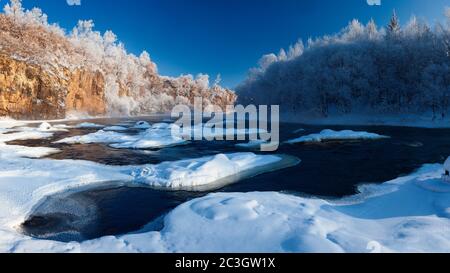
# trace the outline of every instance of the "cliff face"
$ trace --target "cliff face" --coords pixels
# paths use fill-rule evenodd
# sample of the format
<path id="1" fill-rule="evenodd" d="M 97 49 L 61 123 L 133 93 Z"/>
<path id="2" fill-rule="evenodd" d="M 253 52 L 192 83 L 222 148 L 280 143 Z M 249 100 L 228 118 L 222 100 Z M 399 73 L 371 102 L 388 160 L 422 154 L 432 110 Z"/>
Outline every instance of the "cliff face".
<path id="1" fill-rule="evenodd" d="M 97 116 L 106 114 L 105 93 L 105 82 L 102 73 L 98 72 L 90 72 L 81 70 L 77 70 L 72 74 L 67 86 L 67 95 L 65 100 L 66 112 L 79 112 L 86 113 L 92 116 Z"/>
<path id="2" fill-rule="evenodd" d="M 106 113 L 106 108 L 104 98 L 104 80 L 102 74 L 98 72 L 89 72 L 78 70 L 72 73 L 67 71 L 67 77 L 59 77 L 44 70 L 38 66 L 15 60 L 4 55 L 0 55 L 0 115 L 20 119 L 49 119 L 64 118 L 67 112 L 74 111 L 82 112 L 92 115 L 102 115 Z"/>
<path id="3" fill-rule="evenodd" d="M 191 75 L 177 78 L 162 77 L 158 74 L 156 66 L 145 52 L 139 57 L 127 53 L 121 44 L 110 41 L 115 39 L 113 34 L 107 33 L 102 36 L 90 28 L 89 22 L 80 22 L 77 31 L 71 36 L 66 35 L 61 29 L 49 24 L 37 12 L 19 11 L 14 14 L 0 14 L 0 116 L 8 116 L 18 119 L 55 119 L 64 118 L 70 112 L 78 112 L 92 116 L 115 115 L 140 115 L 167 112 L 177 103 L 192 104 L 195 97 L 203 97 L 206 104 L 214 104 L 223 107 L 235 103 L 236 99 L 235 93 L 219 86 L 209 87 L 207 77 L 194 79 Z"/>

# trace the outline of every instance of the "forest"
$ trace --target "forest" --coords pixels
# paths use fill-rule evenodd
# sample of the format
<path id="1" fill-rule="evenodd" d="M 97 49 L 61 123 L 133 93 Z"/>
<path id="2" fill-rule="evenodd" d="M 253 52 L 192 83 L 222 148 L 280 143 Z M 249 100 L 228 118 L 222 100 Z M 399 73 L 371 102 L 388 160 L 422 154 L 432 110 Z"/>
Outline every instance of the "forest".
<path id="1" fill-rule="evenodd" d="M 281 112 L 288 115 L 323 118 L 350 115 L 372 115 L 388 117 L 406 115 L 424 116 L 433 120 L 443 120 L 449 115 L 450 99 L 450 9 L 446 8 L 446 22 L 436 24 L 432 26 L 414 16 L 403 26 L 394 10 L 388 26 L 378 27 L 373 20 L 364 25 L 355 19 L 346 27 L 336 34 L 308 40 L 306 46 L 301 39 L 287 50 L 281 49 L 278 54 L 269 54 L 262 57 L 258 66 L 250 71 L 247 79 L 236 88 L 240 104 L 279 104 Z"/>

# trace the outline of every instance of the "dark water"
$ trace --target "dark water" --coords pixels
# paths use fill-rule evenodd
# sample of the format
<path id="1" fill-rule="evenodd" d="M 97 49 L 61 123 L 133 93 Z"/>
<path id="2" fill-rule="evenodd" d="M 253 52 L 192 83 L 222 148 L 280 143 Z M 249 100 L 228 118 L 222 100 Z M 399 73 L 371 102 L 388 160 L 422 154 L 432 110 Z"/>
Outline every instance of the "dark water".
<path id="1" fill-rule="evenodd" d="M 292 145 L 282 145 L 276 153 L 290 154 L 303 160 L 299 166 L 257 176 L 225 187 L 217 191 L 226 192 L 278 191 L 334 198 L 355 194 L 359 183 L 381 183 L 412 172 L 424 164 L 443 162 L 450 153 L 450 129 L 432 129 L 397 127 L 363 126 L 311 126 L 296 124 L 281 124 L 281 137 L 282 141 L 313 133 L 317 133 L 324 129 L 366 131 L 389 136 L 392 138 L 372 141 L 337 142 L 324 144 Z M 49 238 L 65 241 L 91 239 L 106 235 L 116 235 L 138 230 L 187 200 L 201 196 L 208 193 L 168 192 L 144 188 L 133 188 L 117 186 L 80 192 L 68 196 L 51 198 L 38 207 L 27 222 L 23 225 L 25 233 L 41 238 Z M 194 142 L 189 145 L 158 150 L 117 150 L 101 144 L 89 145 L 56 145 L 51 142 L 72 135 L 79 135 L 97 131 L 99 129 L 77 129 L 67 133 L 58 133 L 52 140 L 26 141 L 17 141 L 12 144 L 56 147 L 64 151 L 51 157 L 55 159 L 74 159 L 89 160 L 111 165 L 152 164 L 189 158 L 193 158 L 220 153 L 243 152 L 250 150 L 235 147 L 236 142 Z M 78 215 L 55 212 L 61 202 L 58 198 L 62 200 L 77 200 Z M 112 125 L 117 123 L 121 120 L 97 120 L 91 122 Z M 87 220 L 82 225 L 77 217 Z M 149 228 L 156 230 L 161 226 L 156 225 Z M 305 131 L 293 133 L 302 127 Z M 96 208 L 86 211 L 86 207 Z"/>

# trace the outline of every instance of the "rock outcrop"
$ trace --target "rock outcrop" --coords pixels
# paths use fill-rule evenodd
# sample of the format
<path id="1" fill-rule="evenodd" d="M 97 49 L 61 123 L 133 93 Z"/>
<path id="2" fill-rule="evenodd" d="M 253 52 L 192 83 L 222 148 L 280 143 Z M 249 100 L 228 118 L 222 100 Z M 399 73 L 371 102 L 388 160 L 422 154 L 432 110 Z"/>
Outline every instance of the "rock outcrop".
<path id="1" fill-rule="evenodd" d="M 106 108 L 104 96 L 104 90 L 105 86 L 103 77 L 100 72 L 88 72 L 80 70 L 73 72 L 66 71 L 68 77 L 60 77 L 46 71 L 39 66 L 16 60 L 4 55 L 0 55 L 0 115 L 20 119 L 49 119 L 64 118 L 67 112 L 77 111 L 91 115 L 104 115 L 106 112 Z"/>

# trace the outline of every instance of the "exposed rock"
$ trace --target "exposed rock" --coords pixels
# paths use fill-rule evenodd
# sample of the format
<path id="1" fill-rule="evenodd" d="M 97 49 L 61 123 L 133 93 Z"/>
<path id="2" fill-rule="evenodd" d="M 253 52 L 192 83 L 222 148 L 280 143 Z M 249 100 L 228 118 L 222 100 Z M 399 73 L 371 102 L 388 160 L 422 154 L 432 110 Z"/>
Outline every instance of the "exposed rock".
<path id="1" fill-rule="evenodd" d="M 20 119 L 50 119 L 63 118 L 66 116 L 66 112 L 77 111 L 93 115 L 104 115 L 106 111 L 104 96 L 104 80 L 102 74 L 98 72 L 88 72 L 80 70 L 73 72 L 66 72 L 68 75 L 68 80 L 64 77 L 59 77 L 44 70 L 39 66 L 26 63 L 22 61 L 18 61 L 4 55 L 0 55 L 0 115 Z"/>
<path id="2" fill-rule="evenodd" d="M 105 82 L 102 73 L 98 72 L 88 72 L 81 70 L 76 70 L 72 75 L 69 81 L 68 92 L 65 103 L 67 112 L 76 111 L 86 113 L 93 116 L 103 115 L 106 114 L 105 95 Z"/>
<path id="3" fill-rule="evenodd" d="M 0 54 L 0 115 L 5 116 L 9 116 L 13 118 L 40 119 L 61 118 L 65 116 L 64 104 L 65 82 L 57 77 L 42 70 L 40 67 L 17 61 Z"/>

